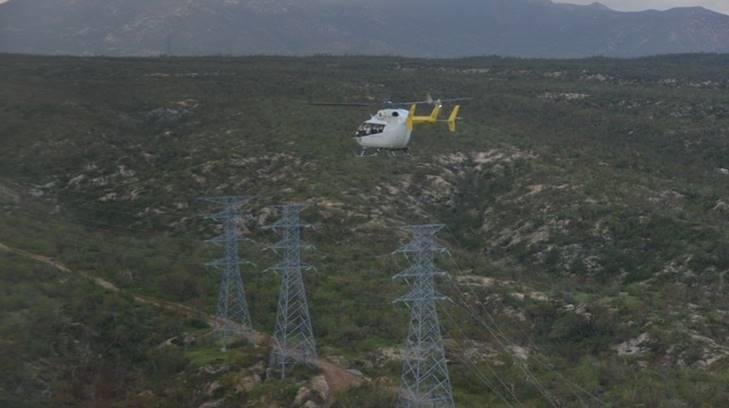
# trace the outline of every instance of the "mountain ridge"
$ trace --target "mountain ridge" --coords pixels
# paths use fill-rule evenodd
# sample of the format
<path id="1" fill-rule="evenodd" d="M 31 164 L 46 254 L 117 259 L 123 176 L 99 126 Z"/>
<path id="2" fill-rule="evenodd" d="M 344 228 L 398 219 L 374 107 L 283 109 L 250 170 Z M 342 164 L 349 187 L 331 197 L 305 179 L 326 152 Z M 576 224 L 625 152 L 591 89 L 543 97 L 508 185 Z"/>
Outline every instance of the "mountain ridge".
<path id="1" fill-rule="evenodd" d="M 625 57 L 694 52 L 729 52 L 729 16 L 698 7 L 676 8 L 664 11 L 618 12 L 598 3 L 588 5 L 558 4 L 548 0 L 488 1 L 458 0 L 450 3 L 405 1 L 393 4 L 378 1 L 342 3 L 329 0 L 310 0 L 302 3 L 283 0 L 271 1 L 207 0 L 179 3 L 166 0 L 121 2 L 113 0 L 102 5 L 87 0 L 73 1 L 26 0 L 22 2 L 9 1 L 0 7 L 0 52 L 50 54 L 128 56 L 233 54 L 238 55 L 265 54 L 298 55 L 331 54 L 394 55 L 426 57 L 456 57 L 474 55 L 496 55 L 527 57 L 583 57 L 599 55 Z"/>

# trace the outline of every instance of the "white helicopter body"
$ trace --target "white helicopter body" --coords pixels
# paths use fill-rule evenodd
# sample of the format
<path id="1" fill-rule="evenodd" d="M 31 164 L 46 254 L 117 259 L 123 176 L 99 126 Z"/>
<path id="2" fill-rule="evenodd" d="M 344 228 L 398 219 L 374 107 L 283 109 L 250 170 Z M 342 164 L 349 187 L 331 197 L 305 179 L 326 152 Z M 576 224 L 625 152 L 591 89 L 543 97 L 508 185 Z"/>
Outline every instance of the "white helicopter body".
<path id="1" fill-rule="evenodd" d="M 419 125 L 433 125 L 437 123 L 446 123 L 450 132 L 455 132 L 460 106 L 455 104 L 447 120 L 440 120 L 439 115 L 444 102 L 451 102 L 472 99 L 470 98 L 462 98 L 442 99 L 434 100 L 429 94 L 426 100 L 422 101 L 394 103 L 390 101 L 386 102 L 391 107 L 380 110 L 368 120 L 361 124 L 355 133 L 354 139 L 362 148 L 361 156 L 366 155 L 368 149 L 379 151 L 384 150 L 389 151 L 406 150 L 411 138 L 414 126 Z M 343 106 L 352 107 L 371 106 L 371 103 L 310 103 L 317 106 Z M 416 116 L 416 107 L 421 104 L 433 106 L 432 112 L 427 116 Z M 393 105 L 410 106 L 409 110 L 392 107 Z"/>
<path id="2" fill-rule="evenodd" d="M 357 143 L 363 148 L 383 149 L 394 150 L 405 149 L 410 141 L 412 130 L 412 126 L 408 126 L 408 119 L 410 112 L 403 109 L 384 109 L 379 111 L 359 127 L 354 137 Z"/>

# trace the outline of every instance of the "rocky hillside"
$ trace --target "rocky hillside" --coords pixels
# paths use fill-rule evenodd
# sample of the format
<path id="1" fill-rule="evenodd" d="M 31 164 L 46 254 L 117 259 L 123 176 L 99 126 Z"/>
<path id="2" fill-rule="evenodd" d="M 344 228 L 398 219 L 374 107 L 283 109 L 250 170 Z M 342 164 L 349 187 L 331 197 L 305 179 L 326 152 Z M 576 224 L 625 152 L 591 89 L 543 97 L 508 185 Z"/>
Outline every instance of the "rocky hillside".
<path id="1" fill-rule="evenodd" d="M 589 6 L 555 4 L 548 0 L 455 0 L 447 2 L 432 0 L 387 2 L 380 0 L 335 1 L 331 0 L 195 0 L 181 1 L 159 0 L 109 0 L 102 2 L 90 0 L 12 0 L 0 5 L 0 52 L 43 54 L 142 56 L 166 54 L 180 55 L 277 54 L 295 55 L 310 54 L 389 54 L 440 57 L 495 54 L 532 57 L 633 56 L 693 52 L 729 52 L 729 17 L 700 8 L 679 8 L 667 11 L 617 12 L 596 3 Z"/>
<path id="2" fill-rule="evenodd" d="M 91 405 L 381 407 L 391 403 L 398 379 L 407 319 L 405 308 L 390 303 L 407 289 L 390 278 L 407 264 L 391 253 L 408 238 L 398 228 L 414 222 L 446 223 L 441 239 L 451 252 L 437 261 L 452 277 L 438 281 L 439 289 L 454 301 L 440 307 L 456 399 L 460 406 L 725 406 L 729 401 L 724 385 L 729 371 L 729 304 L 725 281 L 729 265 L 729 183 L 729 62 L 725 56 L 686 56 L 631 60 L 530 61 L 493 58 L 437 61 L 393 58 L 302 58 L 110 59 L 7 57 L 0 67 L 0 237 L 1 344 L 10 351 L 0 356 L 0 367 L 14 374 L 0 379 L 0 402 L 7 406 Z M 276 239 L 264 227 L 277 219 L 275 204 L 294 200 L 309 204 L 302 217 L 318 227 L 303 235 L 316 248 L 303 256 L 317 268 L 305 275 L 320 356 L 361 380 L 361 386 L 340 388 L 318 368 L 303 367 L 285 382 L 266 379 L 268 345 L 242 340 L 221 354 L 208 316 L 215 311 L 217 275 L 202 265 L 221 251 L 202 242 L 217 230 L 203 215 L 211 211 L 198 196 L 255 193 L 240 229 L 255 240 L 241 245 L 242 256 L 254 262 L 242 268 L 255 328 L 270 333 L 275 319 L 277 276 L 263 271 L 277 259 L 267 246 Z M 475 96 L 462 110 L 463 121 L 456 136 L 440 128 L 417 129 L 409 156 L 356 159 L 351 134 L 369 110 L 311 107 L 305 100 L 348 101 L 417 98 L 427 91 L 440 96 Z"/>

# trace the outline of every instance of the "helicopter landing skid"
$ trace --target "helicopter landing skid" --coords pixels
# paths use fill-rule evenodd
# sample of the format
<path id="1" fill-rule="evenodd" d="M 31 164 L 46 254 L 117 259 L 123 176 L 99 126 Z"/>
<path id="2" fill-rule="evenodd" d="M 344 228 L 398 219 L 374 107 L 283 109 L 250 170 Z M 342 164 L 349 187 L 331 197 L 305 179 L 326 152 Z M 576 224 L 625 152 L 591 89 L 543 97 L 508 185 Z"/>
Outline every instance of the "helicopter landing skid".
<path id="1" fill-rule="evenodd" d="M 379 153 L 381 149 L 375 149 L 373 153 L 368 152 L 368 149 L 366 148 L 362 148 L 362 149 L 358 155 L 356 156 L 359 157 L 370 157 L 377 156 Z"/>
<path id="2" fill-rule="evenodd" d="M 386 149 L 380 148 L 374 149 L 373 148 L 374 152 L 370 152 L 367 148 L 363 148 L 357 156 L 358 157 L 369 157 L 378 156 L 380 152 L 387 152 L 388 156 L 393 157 L 397 157 L 401 155 L 406 156 L 410 156 L 408 148 L 396 149 Z"/>

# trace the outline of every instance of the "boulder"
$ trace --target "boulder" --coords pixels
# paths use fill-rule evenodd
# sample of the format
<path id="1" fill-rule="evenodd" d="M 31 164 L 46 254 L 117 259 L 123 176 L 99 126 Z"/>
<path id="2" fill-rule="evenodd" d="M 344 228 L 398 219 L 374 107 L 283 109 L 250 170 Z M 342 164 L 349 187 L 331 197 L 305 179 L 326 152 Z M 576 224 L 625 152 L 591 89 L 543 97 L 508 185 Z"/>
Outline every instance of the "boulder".
<path id="1" fill-rule="evenodd" d="M 293 406 L 303 406 L 304 403 L 310 399 L 311 395 L 311 391 L 308 387 L 303 386 L 299 388 L 299 389 L 293 403 Z"/>
<path id="2" fill-rule="evenodd" d="M 330 387 L 328 383 L 323 375 L 315 376 L 311 381 L 311 387 L 312 391 L 316 392 L 324 401 L 328 400 L 330 392 Z"/>
<path id="3" fill-rule="evenodd" d="M 205 392 L 207 396 L 212 396 L 219 390 L 224 386 L 220 383 L 221 382 L 215 381 L 207 385 Z"/>
<path id="4" fill-rule="evenodd" d="M 224 398 L 222 399 L 218 399 L 220 400 L 206 402 L 199 406 L 199 408 L 215 408 L 220 407 L 224 400 Z"/>
<path id="5" fill-rule="evenodd" d="M 262 382 L 262 378 L 257 374 L 251 374 L 253 375 L 246 376 L 238 380 L 236 386 L 235 384 L 235 389 L 236 393 L 247 392 L 251 391 L 257 385 Z"/>

